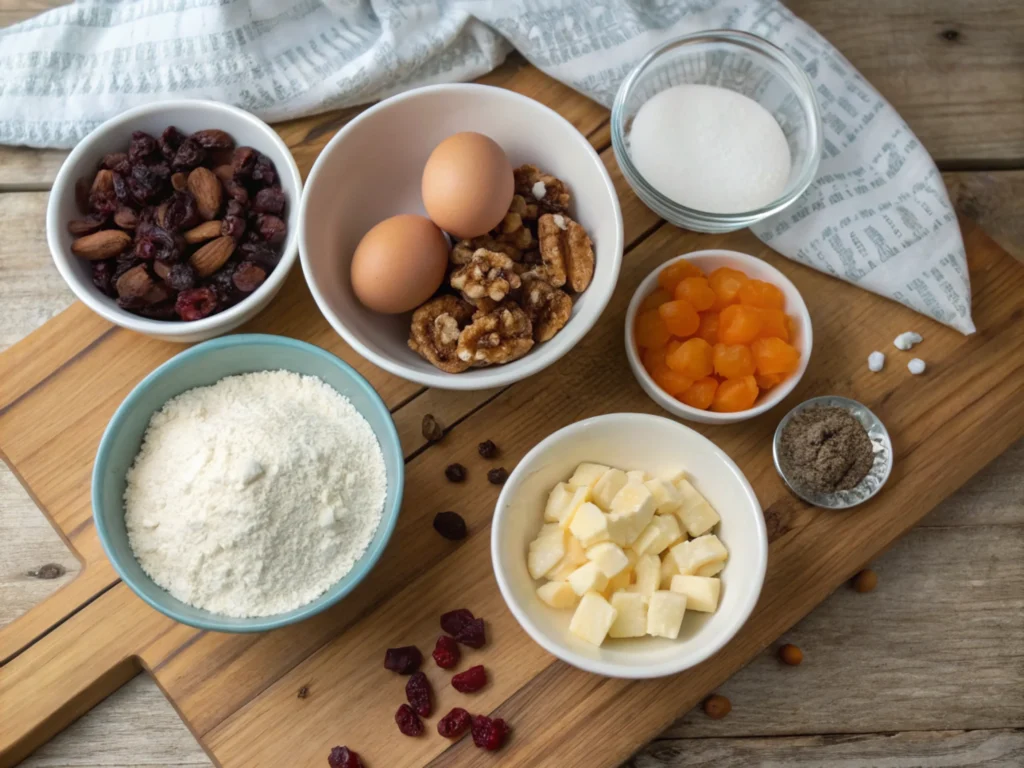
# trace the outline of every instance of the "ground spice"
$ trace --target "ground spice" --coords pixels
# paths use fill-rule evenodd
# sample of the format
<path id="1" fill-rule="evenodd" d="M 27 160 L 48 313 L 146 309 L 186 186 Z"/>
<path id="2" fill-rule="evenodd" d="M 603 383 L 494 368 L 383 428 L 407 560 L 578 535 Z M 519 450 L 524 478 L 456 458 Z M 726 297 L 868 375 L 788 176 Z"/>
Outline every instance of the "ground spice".
<path id="1" fill-rule="evenodd" d="M 837 407 L 813 407 L 796 414 L 783 431 L 780 441 L 780 461 L 784 471 L 794 484 L 812 491 L 826 493 L 851 489 L 857 486 L 873 466 L 874 454 L 870 438 L 861 423 L 847 410 Z"/>

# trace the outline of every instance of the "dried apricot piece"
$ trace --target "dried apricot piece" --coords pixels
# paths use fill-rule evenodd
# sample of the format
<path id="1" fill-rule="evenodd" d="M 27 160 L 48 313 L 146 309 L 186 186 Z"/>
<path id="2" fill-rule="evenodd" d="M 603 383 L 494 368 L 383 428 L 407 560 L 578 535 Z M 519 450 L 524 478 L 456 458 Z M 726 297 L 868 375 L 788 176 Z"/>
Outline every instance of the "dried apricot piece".
<path id="1" fill-rule="evenodd" d="M 755 364 L 750 348 L 745 345 L 729 345 L 718 343 L 713 347 L 713 361 L 715 373 L 727 379 L 753 375 L 755 371 Z"/>
<path id="2" fill-rule="evenodd" d="M 699 316 L 694 308 L 687 300 L 672 300 L 659 306 L 658 311 L 667 328 L 672 335 L 682 338 L 690 337 L 697 329 L 699 325 Z"/>
<path id="3" fill-rule="evenodd" d="M 734 412 L 746 410 L 753 406 L 759 393 L 759 389 L 754 375 L 739 378 L 729 379 L 721 383 L 715 393 L 711 408 L 715 412 Z"/>
<path id="4" fill-rule="evenodd" d="M 737 303 L 739 299 L 738 295 L 740 288 L 750 279 L 740 271 L 725 267 L 721 267 L 711 272 L 708 276 L 709 283 L 717 298 L 716 307 L 720 309 L 726 306 Z"/>
<path id="5" fill-rule="evenodd" d="M 634 334 L 636 342 L 640 347 L 649 348 L 665 346 L 670 337 L 669 331 L 661 317 L 658 310 L 651 310 L 637 315 L 634 322 Z"/>
<path id="6" fill-rule="evenodd" d="M 659 286 L 667 291 L 672 292 L 680 281 L 687 277 L 704 277 L 703 272 L 695 265 L 685 259 L 681 259 L 664 267 L 659 273 L 658 278 Z"/>
<path id="7" fill-rule="evenodd" d="M 686 300 L 699 312 L 708 310 L 715 304 L 717 297 L 706 278 L 700 277 L 686 277 L 677 284 L 674 290 L 675 299 Z"/>
<path id="8" fill-rule="evenodd" d="M 762 308 L 760 311 L 762 322 L 761 328 L 758 334 L 760 338 L 772 336 L 781 338 L 787 342 L 790 337 L 789 326 L 787 322 L 788 318 L 782 310 L 771 308 Z"/>
<path id="9" fill-rule="evenodd" d="M 672 292 L 659 287 L 657 288 L 643 300 L 639 306 L 638 312 L 644 312 L 657 309 L 662 304 L 673 299 Z"/>
<path id="10" fill-rule="evenodd" d="M 700 315 L 700 323 L 697 331 L 695 335 L 703 339 L 713 345 L 718 343 L 718 333 L 720 318 L 718 312 L 702 312 Z"/>
<path id="11" fill-rule="evenodd" d="M 784 309 L 785 303 L 785 297 L 782 291 L 776 286 L 764 281 L 752 279 L 742 285 L 738 292 L 738 297 L 741 304 L 768 309 Z"/>
<path id="12" fill-rule="evenodd" d="M 724 308 L 720 314 L 718 333 L 719 341 L 726 344 L 746 344 L 751 342 L 757 337 L 762 325 L 762 317 L 759 309 L 743 305 L 731 305 Z"/>
<path id="13" fill-rule="evenodd" d="M 780 338 L 774 337 L 755 339 L 751 345 L 751 349 L 758 372 L 764 375 L 793 373 L 799 366 L 800 353 L 792 346 Z"/>
<path id="14" fill-rule="evenodd" d="M 668 367 L 692 379 L 698 379 L 710 376 L 713 370 L 713 347 L 701 338 L 691 338 L 682 343 L 678 348 L 665 357 Z"/>
<path id="15" fill-rule="evenodd" d="M 641 360 L 645 369 L 650 373 L 658 369 L 666 366 L 666 361 L 667 347 L 651 347 L 653 348 L 644 349 L 641 354 Z"/>
<path id="16" fill-rule="evenodd" d="M 712 403 L 719 384 L 716 379 L 710 377 L 706 377 L 697 380 L 687 389 L 676 396 L 678 400 L 692 407 L 703 410 L 707 409 Z"/>
<path id="17" fill-rule="evenodd" d="M 677 372 L 665 366 L 650 372 L 652 378 L 659 387 L 667 393 L 674 397 L 686 390 L 693 384 L 693 378 Z"/>
<path id="18" fill-rule="evenodd" d="M 675 351 L 682 344 L 682 340 L 678 339 L 671 339 L 668 343 L 666 347 L 666 353 L 669 354 Z"/>
<path id="19" fill-rule="evenodd" d="M 760 389 L 765 390 L 769 389 L 779 384 L 786 378 L 784 374 L 765 374 L 755 373 L 755 379 Z"/>

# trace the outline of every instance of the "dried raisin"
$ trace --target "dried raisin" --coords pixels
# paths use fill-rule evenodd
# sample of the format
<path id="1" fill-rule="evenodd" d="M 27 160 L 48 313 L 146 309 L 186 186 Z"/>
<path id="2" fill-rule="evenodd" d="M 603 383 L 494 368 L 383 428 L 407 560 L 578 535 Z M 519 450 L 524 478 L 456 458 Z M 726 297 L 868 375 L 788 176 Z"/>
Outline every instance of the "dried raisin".
<path id="1" fill-rule="evenodd" d="M 128 158 L 131 163 L 144 163 L 158 148 L 157 141 L 150 135 L 142 131 L 134 131 L 129 145 Z"/>
<path id="2" fill-rule="evenodd" d="M 461 654 L 457 643 L 454 638 L 448 635 L 440 635 L 437 640 L 432 656 L 439 667 L 446 669 L 450 669 L 454 667 L 458 664 Z"/>
<path id="3" fill-rule="evenodd" d="M 444 434 L 442 426 L 432 414 L 425 414 L 422 420 L 421 429 L 424 439 L 430 442 L 438 442 L 442 439 Z"/>
<path id="4" fill-rule="evenodd" d="M 468 532 L 467 526 L 463 518 L 457 513 L 453 511 L 443 511 L 434 516 L 433 526 L 436 531 L 445 538 L 454 541 L 460 540 L 465 538 Z"/>
<path id="5" fill-rule="evenodd" d="M 472 693 L 478 691 L 486 685 L 487 681 L 487 674 L 485 668 L 481 665 L 477 665 L 453 676 L 451 682 L 453 688 L 462 693 Z"/>
<path id="6" fill-rule="evenodd" d="M 494 458 L 498 453 L 498 449 L 495 443 L 491 440 L 487 440 L 478 444 L 478 452 L 480 456 L 486 459 Z"/>
<path id="7" fill-rule="evenodd" d="M 472 721 L 472 716 L 464 709 L 455 707 L 439 721 L 437 727 L 438 733 L 443 737 L 451 739 L 456 739 L 460 737 L 471 727 Z"/>
<path id="8" fill-rule="evenodd" d="M 234 286 L 237 290 L 243 293 L 250 293 L 262 285 L 266 278 L 266 271 L 261 267 L 249 261 L 245 261 L 240 263 L 234 271 L 232 278 Z"/>
<path id="9" fill-rule="evenodd" d="M 420 668 L 422 661 L 422 654 L 416 646 L 404 646 L 406 647 L 390 648 L 386 650 L 385 660 L 384 664 L 385 668 L 403 675 L 409 675 L 415 672 Z"/>
<path id="10" fill-rule="evenodd" d="M 405 735 L 413 737 L 421 735 L 423 731 L 423 725 L 416 713 L 409 704 L 402 704 L 398 709 L 395 715 L 395 720 L 401 732 Z"/>
<path id="11" fill-rule="evenodd" d="M 285 199 L 283 191 L 278 188 L 273 188 L 269 187 L 260 190 L 256 195 L 251 208 L 258 213 L 266 213 L 278 215 L 283 213 L 285 205 Z"/>
<path id="12" fill-rule="evenodd" d="M 443 631 L 454 637 L 468 624 L 474 620 L 474 614 L 467 609 L 458 609 L 447 612 L 440 617 L 440 625 Z"/>
<path id="13" fill-rule="evenodd" d="M 489 470 L 487 477 L 490 483 L 497 485 L 501 485 L 505 483 L 509 475 L 508 471 L 503 466 Z"/>
<path id="14" fill-rule="evenodd" d="M 499 750 L 505 742 L 509 731 L 508 727 L 504 720 L 500 718 L 491 719 L 483 715 L 473 717 L 472 728 L 473 743 L 478 747 L 491 751 Z"/>
<path id="15" fill-rule="evenodd" d="M 413 674 L 406 683 L 406 696 L 409 703 L 419 716 L 426 718 L 430 716 L 432 709 L 432 696 L 429 682 L 425 674 L 421 671 Z"/>
<path id="16" fill-rule="evenodd" d="M 454 463 L 447 466 L 445 470 L 445 477 L 451 482 L 456 483 L 460 483 L 464 481 L 466 477 L 466 468 L 462 465 L 458 463 Z"/>
<path id="17" fill-rule="evenodd" d="M 481 648 L 486 642 L 485 628 L 484 619 L 478 618 L 470 621 L 463 626 L 455 635 L 455 639 L 462 644 L 475 649 Z"/>
<path id="18" fill-rule="evenodd" d="M 331 751 L 328 758 L 329 768 L 364 768 L 364 765 L 359 754 L 351 750 L 345 746 L 335 746 Z"/>

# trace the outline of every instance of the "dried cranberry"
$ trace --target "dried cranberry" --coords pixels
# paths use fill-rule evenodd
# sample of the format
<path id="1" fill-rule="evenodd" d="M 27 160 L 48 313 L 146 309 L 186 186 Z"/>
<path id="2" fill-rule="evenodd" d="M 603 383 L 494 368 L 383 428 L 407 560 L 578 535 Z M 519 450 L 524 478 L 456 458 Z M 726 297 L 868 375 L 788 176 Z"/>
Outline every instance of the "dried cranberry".
<path id="1" fill-rule="evenodd" d="M 447 466 L 445 470 L 445 477 L 451 482 L 456 483 L 460 483 L 464 481 L 466 477 L 466 468 L 462 465 L 458 463 L 454 463 Z"/>
<path id="2" fill-rule="evenodd" d="M 168 321 L 177 319 L 177 315 L 174 302 L 167 300 L 139 307 L 136 311 L 141 315 L 147 318 L 152 319 Z"/>
<path id="3" fill-rule="evenodd" d="M 180 261 L 187 246 L 181 236 L 170 232 L 154 224 L 144 222 L 137 225 L 134 252 L 135 257 L 146 261 L 159 260 L 168 264 L 172 264 Z"/>
<path id="4" fill-rule="evenodd" d="M 277 183 L 277 173 L 272 161 L 266 156 L 261 153 L 257 153 L 257 157 L 252 170 L 251 179 L 255 183 L 265 187 L 271 187 Z"/>
<path id="5" fill-rule="evenodd" d="M 279 217 L 269 214 L 258 214 L 256 218 L 256 226 L 257 230 L 263 239 L 272 245 L 276 245 L 283 242 L 287 234 L 287 224 Z"/>
<path id="6" fill-rule="evenodd" d="M 233 281 L 233 277 L 237 267 L 237 263 L 230 261 L 209 277 L 210 285 L 217 294 L 218 300 L 222 307 L 232 305 L 238 301 L 240 297 Z"/>
<path id="7" fill-rule="evenodd" d="M 184 136 L 175 126 L 169 126 L 162 132 L 159 142 L 160 151 L 164 158 L 168 162 L 172 162 L 182 141 L 184 140 Z"/>
<path id="8" fill-rule="evenodd" d="M 117 172 L 112 172 L 112 178 L 113 190 L 116 198 L 120 203 L 134 208 L 139 207 L 140 203 L 133 195 L 128 185 L 126 176 Z"/>
<path id="9" fill-rule="evenodd" d="M 144 163 L 150 156 L 158 150 L 158 145 L 156 139 L 147 133 L 140 131 L 134 131 L 129 145 L 128 158 L 131 163 Z"/>
<path id="10" fill-rule="evenodd" d="M 278 188 L 268 188 L 258 191 L 253 201 L 252 208 L 255 212 L 279 215 L 283 213 L 285 205 L 285 197 L 283 191 Z"/>
<path id="11" fill-rule="evenodd" d="M 456 739 L 460 737 L 471 727 L 472 721 L 471 715 L 464 709 L 456 707 L 454 708 L 438 722 L 437 729 L 439 734 L 443 737 L 451 739 Z"/>
<path id="12" fill-rule="evenodd" d="M 486 685 L 487 681 L 487 674 L 485 668 L 481 665 L 477 665 L 453 676 L 451 682 L 453 688 L 462 693 L 472 693 L 478 691 Z"/>
<path id="13" fill-rule="evenodd" d="M 406 647 L 390 648 L 386 650 L 385 660 L 384 664 L 385 668 L 403 675 L 408 675 L 414 673 L 420 668 L 422 661 L 422 654 L 416 646 L 404 646 Z"/>
<path id="14" fill-rule="evenodd" d="M 233 179 L 225 181 L 222 184 L 229 199 L 237 202 L 244 206 L 249 204 L 249 193 L 243 184 Z"/>
<path id="15" fill-rule="evenodd" d="M 435 515 L 433 522 L 434 529 L 442 536 L 447 539 L 454 541 L 460 540 L 465 538 L 467 534 L 467 526 L 463 518 L 457 513 L 453 511 L 444 511 Z"/>
<path id="16" fill-rule="evenodd" d="M 127 153 L 109 153 L 103 157 L 101 164 L 102 167 L 121 174 L 126 175 L 130 173 L 131 167 Z"/>
<path id="17" fill-rule="evenodd" d="M 451 637 L 447 635 L 440 635 L 437 640 L 435 648 L 432 654 L 433 658 L 439 667 L 446 669 L 454 668 L 457 665 L 461 655 L 457 642 Z"/>
<path id="18" fill-rule="evenodd" d="M 484 645 L 486 641 L 484 619 L 476 618 L 464 625 L 454 636 L 457 641 L 462 644 L 475 649 L 479 649 Z"/>
<path id="19" fill-rule="evenodd" d="M 246 180 L 250 178 L 257 159 L 257 151 L 251 147 L 243 146 L 235 149 L 232 158 L 232 167 L 236 179 L 242 180 Z"/>
<path id="20" fill-rule="evenodd" d="M 230 135 L 224 131 L 219 129 L 204 129 L 194 133 L 191 138 L 205 148 L 210 149 L 231 149 L 234 145 L 234 141 Z"/>
<path id="21" fill-rule="evenodd" d="M 199 320 L 215 312 L 218 307 L 217 297 L 213 289 L 206 287 L 201 287 L 183 291 L 178 294 L 175 305 L 175 309 L 181 320 L 190 321 Z"/>
<path id="22" fill-rule="evenodd" d="M 221 223 L 221 235 L 231 237 L 236 241 L 240 239 L 245 232 L 246 222 L 244 218 L 236 216 L 225 216 Z"/>
<path id="23" fill-rule="evenodd" d="M 478 747 L 491 751 L 495 751 L 501 748 L 505 742 L 509 731 L 508 727 L 504 720 L 500 718 L 491 719 L 483 715 L 473 717 L 472 728 L 473 743 Z"/>
<path id="24" fill-rule="evenodd" d="M 113 259 L 91 262 L 92 282 L 104 294 L 113 298 L 116 294 L 114 283 L 115 262 Z"/>
<path id="25" fill-rule="evenodd" d="M 201 219 L 195 199 L 188 191 L 177 191 L 171 196 L 164 219 L 165 228 L 172 231 L 180 231 L 190 229 L 199 224 Z"/>
<path id="26" fill-rule="evenodd" d="M 89 195 L 88 200 L 88 210 L 93 213 L 103 216 L 110 216 L 117 210 L 120 205 L 119 201 L 115 194 L 107 192 L 94 192 Z M 125 187 L 126 196 L 127 194 L 127 188 Z"/>
<path id="27" fill-rule="evenodd" d="M 184 171 L 191 170 L 201 165 L 206 158 L 206 152 L 200 144 L 191 138 L 187 138 L 181 143 L 176 152 L 172 162 L 172 168 L 176 171 Z"/>
<path id="28" fill-rule="evenodd" d="M 416 713 L 409 704 L 402 704 L 398 709 L 395 715 L 395 720 L 401 732 L 405 735 L 413 737 L 421 735 L 423 731 L 423 725 Z"/>
<path id="29" fill-rule="evenodd" d="M 335 746 L 331 751 L 328 758 L 329 768 L 365 768 L 363 763 L 359 754 L 345 746 Z"/>
<path id="30" fill-rule="evenodd" d="M 487 440 L 478 444 L 478 452 L 481 457 L 487 459 L 493 458 L 498 454 L 498 449 L 495 443 L 491 440 Z"/>
<path id="31" fill-rule="evenodd" d="M 268 273 L 274 269 L 280 260 L 280 253 L 272 247 L 264 243 L 243 243 L 239 249 L 245 258 L 263 268 Z"/>
<path id="32" fill-rule="evenodd" d="M 474 620 L 474 614 L 467 609 L 458 609 L 445 613 L 440 618 L 440 625 L 443 631 L 452 636 L 456 636 L 463 628 Z"/>
<path id="33" fill-rule="evenodd" d="M 423 672 L 416 672 L 408 680 L 406 686 L 406 695 L 409 703 L 419 716 L 423 717 L 429 717 L 432 711 L 432 696 L 429 682 L 426 676 Z"/>
<path id="34" fill-rule="evenodd" d="M 508 478 L 509 472 L 503 467 L 498 467 L 489 471 L 487 476 L 490 483 L 497 485 L 504 484 Z"/>
<path id="35" fill-rule="evenodd" d="M 232 277 L 234 286 L 237 290 L 243 293 L 250 293 L 257 289 L 266 280 L 266 272 L 264 269 L 250 261 L 244 261 L 237 266 Z"/>
<path id="36" fill-rule="evenodd" d="M 187 291 L 195 286 L 197 278 L 197 274 L 194 268 L 188 263 L 178 263 L 169 267 L 169 274 L 166 280 L 167 284 L 175 291 Z"/>

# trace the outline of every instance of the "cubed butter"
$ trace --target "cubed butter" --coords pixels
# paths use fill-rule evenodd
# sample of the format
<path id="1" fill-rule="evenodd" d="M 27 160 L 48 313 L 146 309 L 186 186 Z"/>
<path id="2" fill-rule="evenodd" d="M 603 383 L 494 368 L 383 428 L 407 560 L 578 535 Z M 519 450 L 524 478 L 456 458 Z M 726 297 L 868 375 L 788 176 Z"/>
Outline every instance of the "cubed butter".
<path id="1" fill-rule="evenodd" d="M 637 593 L 622 591 L 618 591 L 611 595 L 610 603 L 617 613 L 616 617 L 609 630 L 608 636 L 614 638 L 643 637 L 647 630 L 647 596 Z"/>
<path id="2" fill-rule="evenodd" d="M 612 500 L 609 515 L 609 528 L 611 538 L 622 546 L 629 546 L 636 540 L 654 516 L 655 508 L 653 497 L 650 492 L 644 485 L 633 483 L 626 483 Z"/>
<path id="3" fill-rule="evenodd" d="M 586 557 L 598 566 L 607 578 L 611 579 L 630 566 L 629 560 L 622 548 L 611 541 L 596 544 L 586 550 Z"/>
<path id="4" fill-rule="evenodd" d="M 632 567 L 628 567 L 610 579 L 603 593 L 606 597 L 610 598 L 615 592 L 628 589 L 632 582 L 632 577 L 633 571 Z"/>
<path id="5" fill-rule="evenodd" d="M 682 499 L 680 508 L 675 512 L 683 526 L 691 537 L 698 537 L 708 532 L 720 521 L 720 517 L 706 500 L 687 480 L 683 480 L 677 486 Z"/>
<path id="6" fill-rule="evenodd" d="M 689 575 L 678 575 L 673 577 L 671 585 L 671 591 L 685 595 L 687 599 L 686 606 L 691 610 L 712 613 L 717 609 L 720 593 L 721 584 L 720 579 Z"/>
<path id="7" fill-rule="evenodd" d="M 671 515 L 656 515 L 633 544 L 632 548 L 639 554 L 649 554 L 658 555 L 672 545 L 680 541 L 682 534 L 677 519 Z"/>
<path id="8" fill-rule="evenodd" d="M 608 579 L 596 564 L 591 561 L 582 565 L 571 573 L 568 578 L 568 582 L 576 593 L 581 596 L 591 591 L 600 592 L 604 590 L 608 583 Z"/>
<path id="9" fill-rule="evenodd" d="M 579 597 L 568 582 L 564 581 L 551 581 L 546 583 L 537 589 L 537 595 L 543 602 L 552 607 L 558 609 L 567 609 L 573 607 L 579 599 Z"/>
<path id="10" fill-rule="evenodd" d="M 656 478 L 647 480 L 644 484 L 652 494 L 656 507 L 656 513 L 661 515 L 674 513 L 681 507 L 682 497 L 675 485 L 664 479 Z"/>
<path id="11" fill-rule="evenodd" d="M 638 558 L 635 568 L 635 581 L 627 590 L 645 595 L 650 595 L 659 588 L 661 569 L 660 559 L 655 555 L 643 555 Z"/>
<path id="12" fill-rule="evenodd" d="M 568 485 L 574 488 L 584 487 L 591 490 L 604 473 L 608 471 L 609 467 L 598 464 L 585 462 L 578 465 L 573 474 L 567 482 Z"/>
<path id="13" fill-rule="evenodd" d="M 687 480 L 687 473 L 681 469 L 675 469 L 673 470 L 668 470 L 663 472 L 659 472 L 657 476 L 675 486 L 677 486 L 682 482 Z"/>
<path id="14" fill-rule="evenodd" d="M 673 591 L 657 590 L 650 596 L 648 604 L 646 633 L 650 635 L 673 639 L 678 637 L 687 604 L 686 596 Z"/>
<path id="15" fill-rule="evenodd" d="M 537 538 L 529 545 L 527 558 L 528 570 L 532 578 L 538 579 L 557 565 L 562 559 L 566 552 L 566 533 L 556 525 L 553 530 L 542 528 Z"/>
<path id="16" fill-rule="evenodd" d="M 667 552 L 661 561 L 660 576 L 660 589 L 666 590 L 670 589 L 672 577 L 679 573 L 678 568 L 673 557 L 672 558 Z"/>
<path id="17" fill-rule="evenodd" d="M 589 496 L 589 489 L 585 487 L 573 488 L 565 483 L 558 483 L 549 495 L 544 514 L 544 520 L 550 522 L 558 524 L 564 529 L 569 527 L 573 516 L 580 505 L 587 501 Z"/>
<path id="18" fill-rule="evenodd" d="M 609 529 L 607 517 L 597 506 L 590 502 L 585 502 L 577 510 L 569 527 L 571 534 L 576 537 L 581 545 L 586 548 L 598 543 L 609 540 Z"/>
<path id="19" fill-rule="evenodd" d="M 672 547 L 669 551 L 670 556 L 673 557 L 680 574 L 687 575 L 695 575 L 698 570 L 708 564 L 726 560 L 729 554 L 715 534 L 708 534 L 697 538 L 682 542 Z"/>
<path id="20" fill-rule="evenodd" d="M 606 471 L 594 486 L 591 492 L 591 498 L 594 503 L 603 510 L 608 511 L 612 500 L 616 495 L 627 483 L 626 473 L 618 469 L 613 468 Z"/>
<path id="21" fill-rule="evenodd" d="M 594 645 L 598 646 L 602 644 L 617 616 L 616 609 L 603 597 L 596 592 L 587 592 L 582 598 L 572 618 L 569 628 L 573 634 Z"/>
<path id="22" fill-rule="evenodd" d="M 626 472 L 628 482 L 639 483 L 641 484 L 646 482 L 651 477 L 645 470 L 631 470 Z"/>
<path id="23" fill-rule="evenodd" d="M 709 577 L 715 576 L 721 572 L 725 566 L 725 561 L 723 560 L 703 566 L 696 571 L 696 576 Z"/>
<path id="24" fill-rule="evenodd" d="M 581 565 L 588 561 L 586 552 L 573 535 L 566 535 L 566 553 L 556 566 L 545 574 L 545 578 L 554 581 L 564 581 L 568 579 L 569 574 Z"/>

